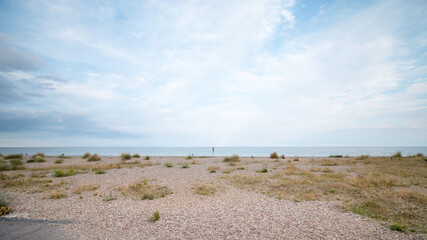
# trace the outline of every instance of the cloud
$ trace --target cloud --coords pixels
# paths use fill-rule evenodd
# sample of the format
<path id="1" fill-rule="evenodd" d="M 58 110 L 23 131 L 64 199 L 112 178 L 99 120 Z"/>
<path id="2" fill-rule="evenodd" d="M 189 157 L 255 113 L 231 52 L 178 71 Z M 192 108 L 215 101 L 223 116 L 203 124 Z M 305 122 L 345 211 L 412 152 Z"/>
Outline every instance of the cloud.
<path id="1" fill-rule="evenodd" d="M 34 71 L 39 69 L 40 67 L 45 65 L 45 62 L 40 58 L 31 54 L 25 53 L 10 45 L 6 43 L 0 37 L 0 71 L 17 71 L 15 70 L 24 71 Z"/>

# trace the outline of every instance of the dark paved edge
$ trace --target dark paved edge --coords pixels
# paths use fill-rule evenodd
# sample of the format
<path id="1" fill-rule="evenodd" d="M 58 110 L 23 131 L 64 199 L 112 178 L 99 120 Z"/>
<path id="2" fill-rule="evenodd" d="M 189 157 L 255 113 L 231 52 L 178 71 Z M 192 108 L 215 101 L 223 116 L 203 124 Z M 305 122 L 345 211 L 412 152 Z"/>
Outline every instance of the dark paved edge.
<path id="1" fill-rule="evenodd" d="M 15 218 L 0 217 L 0 222 L 8 222 L 27 223 L 43 223 L 62 224 L 72 224 L 76 223 L 74 221 L 66 220 L 47 220 L 33 219 Z"/>

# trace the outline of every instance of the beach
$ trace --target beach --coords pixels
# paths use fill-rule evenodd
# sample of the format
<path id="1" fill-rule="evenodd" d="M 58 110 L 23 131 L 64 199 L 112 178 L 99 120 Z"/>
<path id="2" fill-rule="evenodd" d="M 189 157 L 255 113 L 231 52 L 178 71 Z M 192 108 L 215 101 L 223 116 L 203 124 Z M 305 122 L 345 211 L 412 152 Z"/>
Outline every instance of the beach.
<path id="1" fill-rule="evenodd" d="M 2 218 L 63 221 L 67 224 L 45 223 L 54 226 L 55 231 L 51 237 L 65 239 L 426 239 L 425 228 L 425 200 L 426 192 L 425 163 L 422 157 L 392 159 L 373 158 L 293 157 L 239 157 L 235 158 L 178 156 L 156 157 L 136 156 L 123 159 L 119 156 L 103 156 L 90 162 L 80 156 L 42 156 L 38 157 L 25 156 L 16 170 L 2 171 L 1 189 L 14 197 L 9 206 L 13 210 Z M 417 185 L 400 186 L 383 184 L 372 189 L 382 191 L 414 191 L 417 201 L 404 204 L 420 204 L 417 221 L 410 222 L 406 229 L 395 229 L 397 222 L 391 216 L 386 220 L 375 218 L 354 209 L 358 202 L 352 202 L 351 191 L 345 188 L 347 179 L 363 181 L 362 172 L 381 164 L 385 161 L 408 161 L 407 167 L 422 168 L 407 179 L 418 179 Z M 311 188 L 303 182 L 323 180 L 330 184 L 341 183 L 326 189 L 324 185 Z M 39 162 L 26 162 L 31 159 L 44 160 Z M 0 239 L 14 239 L 6 234 Z"/>

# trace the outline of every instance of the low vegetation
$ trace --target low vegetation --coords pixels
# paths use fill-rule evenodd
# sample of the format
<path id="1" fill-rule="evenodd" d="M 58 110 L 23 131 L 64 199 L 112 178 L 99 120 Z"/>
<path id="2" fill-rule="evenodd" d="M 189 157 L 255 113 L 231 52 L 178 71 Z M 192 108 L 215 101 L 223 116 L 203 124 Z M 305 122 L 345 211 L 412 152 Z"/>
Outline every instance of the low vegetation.
<path id="1" fill-rule="evenodd" d="M 270 154 L 270 158 L 273 159 L 278 159 L 279 157 L 277 153 L 278 152 L 274 152 Z"/>
<path id="2" fill-rule="evenodd" d="M 52 191 L 49 195 L 49 198 L 52 199 L 56 199 L 63 198 L 67 197 L 67 195 L 65 191 L 63 190 L 56 190 Z"/>
<path id="3" fill-rule="evenodd" d="M 192 159 L 194 158 L 190 155 L 189 155 L 184 158 L 188 160 Z"/>
<path id="4" fill-rule="evenodd" d="M 0 216 L 3 215 L 10 213 L 12 210 L 11 206 L 10 208 L 10 203 L 11 203 L 13 198 L 12 197 L 9 193 L 5 192 L 2 190 L 0 190 Z"/>
<path id="5" fill-rule="evenodd" d="M 343 155 L 330 155 L 329 158 L 343 158 Z"/>
<path id="6" fill-rule="evenodd" d="M 209 166 L 207 169 L 210 173 L 214 173 L 219 170 L 222 169 L 218 166 Z"/>
<path id="7" fill-rule="evenodd" d="M 150 184 L 148 180 L 146 179 L 142 179 L 141 181 L 120 189 L 125 196 L 133 198 L 133 199 L 146 200 L 146 199 L 151 200 L 164 197 L 170 194 L 172 194 L 172 190 L 165 186 L 154 185 Z"/>
<path id="8" fill-rule="evenodd" d="M 53 171 L 55 177 L 65 177 L 74 175 L 78 174 L 73 170 L 75 169 L 62 170 L 64 169 L 58 169 Z"/>
<path id="9" fill-rule="evenodd" d="M 86 153 L 81 157 L 84 159 L 86 159 L 90 157 L 91 155 L 92 154 L 88 152 Z"/>
<path id="10" fill-rule="evenodd" d="M 99 188 L 101 186 L 98 184 L 89 184 L 87 185 L 83 185 L 78 187 L 73 190 L 74 193 L 77 194 L 81 194 L 83 192 L 89 191 L 93 191 Z"/>
<path id="11" fill-rule="evenodd" d="M 128 153 L 122 153 L 121 156 L 121 160 L 123 161 L 130 160 L 131 159 L 131 155 Z"/>
<path id="12" fill-rule="evenodd" d="M 223 161 L 224 162 L 240 162 L 240 159 L 238 155 L 236 154 L 231 156 L 226 156 Z"/>
<path id="13" fill-rule="evenodd" d="M 369 157 L 371 163 L 367 165 L 360 162 L 351 168 L 351 173 L 336 171 L 330 167 L 347 164 L 354 165 L 353 160 L 342 160 L 311 162 L 319 165 L 312 167 L 309 171 L 299 168 L 291 163 L 287 163 L 285 169 L 275 174 L 239 176 L 228 177 L 233 184 L 261 192 L 273 197 L 297 201 L 328 200 L 341 201 L 345 209 L 354 213 L 374 218 L 384 222 L 396 230 L 421 232 L 426 234 L 427 228 L 425 221 L 427 217 L 427 194 L 425 190 L 427 186 L 427 165 L 422 157 L 411 158 L 407 157 Z M 401 226 L 407 226 L 406 230 Z"/>
<path id="14" fill-rule="evenodd" d="M 169 162 L 165 163 L 165 166 L 169 168 L 174 166 L 173 165 L 173 164 Z"/>
<path id="15" fill-rule="evenodd" d="M 150 155 L 149 157 L 148 155 L 144 157 L 144 160 L 150 160 Z"/>
<path id="16" fill-rule="evenodd" d="M 188 164 L 184 164 L 183 163 L 182 168 L 189 168 L 189 165 Z"/>
<path id="17" fill-rule="evenodd" d="M 137 154 L 132 155 L 132 158 L 140 158 L 141 156 L 140 155 L 136 153 Z"/>
<path id="18" fill-rule="evenodd" d="M 56 159 L 54 163 L 56 164 L 60 164 L 64 162 L 63 161 L 62 159 L 58 159 L 57 160 Z"/>
<path id="19" fill-rule="evenodd" d="M 160 219 L 160 215 L 158 210 L 156 210 L 153 214 L 153 215 L 150 219 L 149 217 L 149 221 L 154 222 Z"/>
<path id="20" fill-rule="evenodd" d="M 94 154 L 90 156 L 87 158 L 88 163 L 89 162 L 101 161 L 101 159 L 99 155 L 98 154 Z"/>
<path id="21" fill-rule="evenodd" d="M 22 155 L 20 154 L 11 154 L 4 156 L 4 159 L 22 159 Z"/>
<path id="22" fill-rule="evenodd" d="M 217 190 L 216 189 L 215 187 L 205 184 L 197 184 L 193 187 L 195 195 L 196 194 L 203 195 L 211 195 L 215 194 Z"/>

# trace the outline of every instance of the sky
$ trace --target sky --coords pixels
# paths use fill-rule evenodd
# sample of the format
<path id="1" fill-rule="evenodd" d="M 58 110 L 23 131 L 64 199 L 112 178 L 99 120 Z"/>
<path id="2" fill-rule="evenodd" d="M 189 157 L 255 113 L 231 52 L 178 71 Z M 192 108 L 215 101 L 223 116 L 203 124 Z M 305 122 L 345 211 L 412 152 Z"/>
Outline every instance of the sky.
<path id="1" fill-rule="evenodd" d="M 130 147 L 171 146 L 427 146 L 427 17 L 427 0 L 334 1 L 270 0 L 114 1 L 102 0 L 98 1 L 0 0 L 0 147 L 55 146 L 126 146 Z"/>

